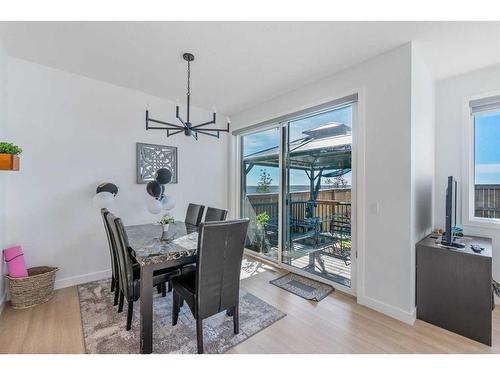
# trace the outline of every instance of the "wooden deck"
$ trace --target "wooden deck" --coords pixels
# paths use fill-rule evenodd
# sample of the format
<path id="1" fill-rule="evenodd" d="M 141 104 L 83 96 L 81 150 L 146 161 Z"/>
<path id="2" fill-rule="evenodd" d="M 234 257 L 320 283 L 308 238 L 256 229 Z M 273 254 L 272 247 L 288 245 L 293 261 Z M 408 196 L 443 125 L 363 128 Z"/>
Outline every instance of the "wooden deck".
<path id="1" fill-rule="evenodd" d="M 298 242 L 294 242 L 293 250 L 284 250 L 282 257 L 282 262 L 307 272 L 338 283 L 347 287 L 351 287 L 351 265 L 344 262 L 344 260 L 337 258 L 322 251 L 331 244 L 308 245 Z M 273 247 L 265 254 L 260 254 L 272 260 L 278 260 L 278 247 Z"/>

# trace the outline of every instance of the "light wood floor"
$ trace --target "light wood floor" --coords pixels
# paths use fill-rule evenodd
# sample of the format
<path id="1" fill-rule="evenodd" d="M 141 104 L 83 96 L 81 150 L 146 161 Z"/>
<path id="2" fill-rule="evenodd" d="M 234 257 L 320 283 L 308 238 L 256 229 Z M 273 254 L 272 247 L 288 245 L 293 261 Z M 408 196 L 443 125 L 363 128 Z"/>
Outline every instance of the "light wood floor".
<path id="1" fill-rule="evenodd" d="M 333 293 L 319 303 L 309 302 L 268 283 L 281 272 L 265 265 L 261 265 L 245 275 L 241 283 L 243 288 L 285 312 L 287 316 L 230 350 L 229 353 L 500 353 L 500 307 L 493 312 L 493 344 L 491 348 L 421 321 L 417 321 L 413 327 L 357 304 L 353 297 L 337 292 Z M 6 306 L 0 318 L 0 353 L 83 353 L 84 349 L 77 292 L 75 286 L 57 291 L 56 296 L 52 301 L 32 309 L 17 312 Z"/>

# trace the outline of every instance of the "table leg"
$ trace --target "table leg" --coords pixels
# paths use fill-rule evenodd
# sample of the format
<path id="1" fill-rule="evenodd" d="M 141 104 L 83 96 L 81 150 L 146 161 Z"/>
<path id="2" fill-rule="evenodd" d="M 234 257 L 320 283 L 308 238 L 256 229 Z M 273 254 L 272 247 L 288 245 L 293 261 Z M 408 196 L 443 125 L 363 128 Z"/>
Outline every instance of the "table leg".
<path id="1" fill-rule="evenodd" d="M 141 269 L 140 292 L 140 350 L 141 354 L 148 354 L 152 353 L 153 341 L 153 271 L 151 267 L 147 266 L 143 266 Z"/>

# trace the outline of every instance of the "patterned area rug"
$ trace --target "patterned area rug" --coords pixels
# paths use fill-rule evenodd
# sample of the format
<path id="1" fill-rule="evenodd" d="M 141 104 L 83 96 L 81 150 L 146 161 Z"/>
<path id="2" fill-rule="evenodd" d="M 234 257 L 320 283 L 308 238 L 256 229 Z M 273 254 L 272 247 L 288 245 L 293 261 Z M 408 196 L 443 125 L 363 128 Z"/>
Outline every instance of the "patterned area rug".
<path id="1" fill-rule="evenodd" d="M 126 301 L 123 313 L 117 314 L 117 307 L 112 305 L 114 297 L 110 291 L 110 279 L 88 283 L 78 286 L 82 322 L 86 351 L 93 354 L 102 353 L 122 354 L 139 353 L 139 324 L 140 302 L 134 303 L 134 313 L 131 331 L 126 331 Z M 284 313 L 249 293 L 241 289 L 240 294 L 240 331 L 239 335 L 234 335 L 232 318 L 227 316 L 224 312 L 204 320 L 204 347 L 205 353 L 222 353 L 284 317 Z M 196 325 L 188 306 L 183 304 L 176 327 L 171 325 L 172 296 L 169 292 L 164 299 L 160 294 L 155 293 L 153 309 L 154 320 L 153 327 L 153 353 L 161 354 L 172 353 L 196 353 Z"/>
<path id="2" fill-rule="evenodd" d="M 303 298 L 314 301 L 319 301 L 323 299 L 333 291 L 334 291 L 334 287 L 291 273 L 285 275 L 270 281 L 270 283 Z"/>

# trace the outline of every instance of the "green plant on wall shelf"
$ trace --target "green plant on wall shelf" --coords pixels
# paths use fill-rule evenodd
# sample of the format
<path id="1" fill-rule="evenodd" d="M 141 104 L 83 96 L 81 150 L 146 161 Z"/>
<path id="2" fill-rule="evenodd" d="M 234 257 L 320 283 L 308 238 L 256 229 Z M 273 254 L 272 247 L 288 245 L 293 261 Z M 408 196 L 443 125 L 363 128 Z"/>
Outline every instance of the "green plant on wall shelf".
<path id="1" fill-rule="evenodd" d="M 21 154 L 22 150 L 19 146 L 12 144 L 14 143 L 0 142 L 0 154 L 9 154 L 16 155 Z"/>

